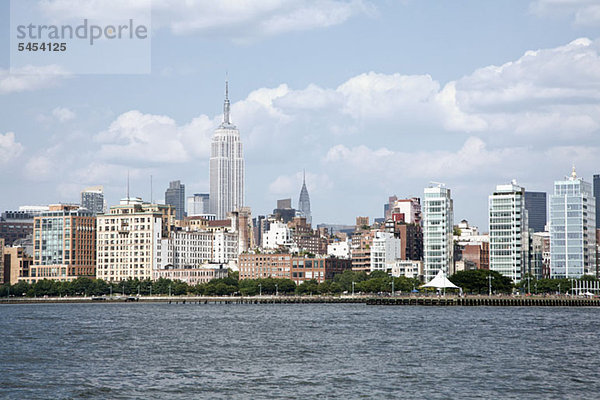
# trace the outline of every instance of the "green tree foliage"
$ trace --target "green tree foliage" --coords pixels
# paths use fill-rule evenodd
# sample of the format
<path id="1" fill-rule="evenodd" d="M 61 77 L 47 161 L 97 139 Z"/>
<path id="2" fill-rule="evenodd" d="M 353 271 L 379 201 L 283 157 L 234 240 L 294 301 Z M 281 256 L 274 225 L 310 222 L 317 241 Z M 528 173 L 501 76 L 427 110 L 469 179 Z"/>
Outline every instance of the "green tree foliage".
<path id="1" fill-rule="evenodd" d="M 449 278 L 454 284 L 462 288 L 467 293 L 474 293 L 487 294 L 489 291 L 489 276 L 492 276 L 491 284 L 493 293 L 511 293 L 513 287 L 511 279 L 502 275 L 496 271 L 480 270 L 470 270 L 468 271 L 461 271 L 456 273 Z"/>

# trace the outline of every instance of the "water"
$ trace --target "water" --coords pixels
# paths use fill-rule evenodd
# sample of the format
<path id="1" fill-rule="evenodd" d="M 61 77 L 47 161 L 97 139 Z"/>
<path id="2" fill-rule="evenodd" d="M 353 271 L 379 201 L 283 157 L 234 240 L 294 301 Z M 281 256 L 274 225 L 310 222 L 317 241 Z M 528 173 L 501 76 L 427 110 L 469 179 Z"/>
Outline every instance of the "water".
<path id="1" fill-rule="evenodd" d="M 600 309 L 581 308 L 421 307 L 380 307 L 360 305 L 293 305 L 35 304 L 37 305 L 0 305 L 0 398 L 31 399 L 103 399 L 278 398 L 295 399 L 318 398 L 417 398 L 437 399 L 458 398 L 597 398 L 600 392 L 599 347 Z"/>

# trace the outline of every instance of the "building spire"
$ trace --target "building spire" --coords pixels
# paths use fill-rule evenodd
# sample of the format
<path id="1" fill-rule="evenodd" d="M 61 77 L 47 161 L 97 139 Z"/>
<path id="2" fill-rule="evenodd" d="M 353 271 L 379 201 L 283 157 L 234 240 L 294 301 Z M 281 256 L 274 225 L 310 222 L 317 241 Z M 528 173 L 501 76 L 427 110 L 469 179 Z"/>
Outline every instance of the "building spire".
<path id="1" fill-rule="evenodd" d="M 228 76 L 226 76 L 225 87 L 225 92 L 224 111 L 224 115 L 223 124 L 225 125 L 229 125 L 230 123 L 230 102 L 228 96 Z"/>
<path id="2" fill-rule="evenodd" d="M 303 185 L 305 185 L 305 169 L 303 169 Z"/>

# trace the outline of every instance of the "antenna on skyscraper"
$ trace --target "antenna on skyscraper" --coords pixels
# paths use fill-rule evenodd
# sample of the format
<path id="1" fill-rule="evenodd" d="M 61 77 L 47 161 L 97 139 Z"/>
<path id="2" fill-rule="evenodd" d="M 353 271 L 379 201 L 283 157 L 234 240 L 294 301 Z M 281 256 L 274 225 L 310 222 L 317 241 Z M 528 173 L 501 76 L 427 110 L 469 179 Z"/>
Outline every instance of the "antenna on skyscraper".
<path id="1" fill-rule="evenodd" d="M 153 204 L 153 177 L 154 176 L 150 175 L 150 204 Z"/>
<path id="2" fill-rule="evenodd" d="M 129 169 L 127 172 L 127 191 L 126 195 L 127 199 L 127 204 L 129 204 L 130 190 L 130 182 Z"/>

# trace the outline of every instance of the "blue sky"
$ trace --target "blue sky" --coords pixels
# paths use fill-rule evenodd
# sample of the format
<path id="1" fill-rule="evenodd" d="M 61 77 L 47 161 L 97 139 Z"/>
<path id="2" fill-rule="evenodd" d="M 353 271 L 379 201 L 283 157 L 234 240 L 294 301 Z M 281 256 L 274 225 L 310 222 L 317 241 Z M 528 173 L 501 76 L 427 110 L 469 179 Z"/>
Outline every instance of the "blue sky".
<path id="1" fill-rule="evenodd" d="M 598 152 L 600 145 L 600 5 L 594 0 L 444 1 L 298 1 L 230 2 L 154 0 L 151 75 L 54 75 L 46 68 L 26 74 L 9 74 L 9 2 L 0 2 L 0 169 L 0 211 L 22 205 L 77 201 L 81 189 L 90 185 L 104 185 L 109 206 L 124 195 L 127 170 L 131 170 L 131 194 L 150 199 L 150 174 L 154 177 L 154 199 L 161 199 L 170 180 L 181 179 L 189 194 L 208 191 L 208 164 L 210 136 L 221 118 L 225 70 L 229 75 L 233 122 L 239 126 L 246 155 L 246 199 L 254 214 L 270 213 L 278 198 L 292 197 L 296 204 L 301 185 L 302 169 L 306 169 L 314 222 L 353 223 L 355 215 L 381 216 L 383 204 L 389 195 L 420 196 L 430 180 L 444 182 L 453 190 L 456 220 L 467 219 L 487 231 L 487 197 L 496 185 L 515 179 L 528 189 L 551 191 L 553 181 L 569 173 L 572 163 L 586 180 L 599 171 Z M 82 7 L 81 0 L 48 0 L 43 4 L 49 14 Z M 92 10 L 117 9 L 127 2 L 106 0 Z"/>

